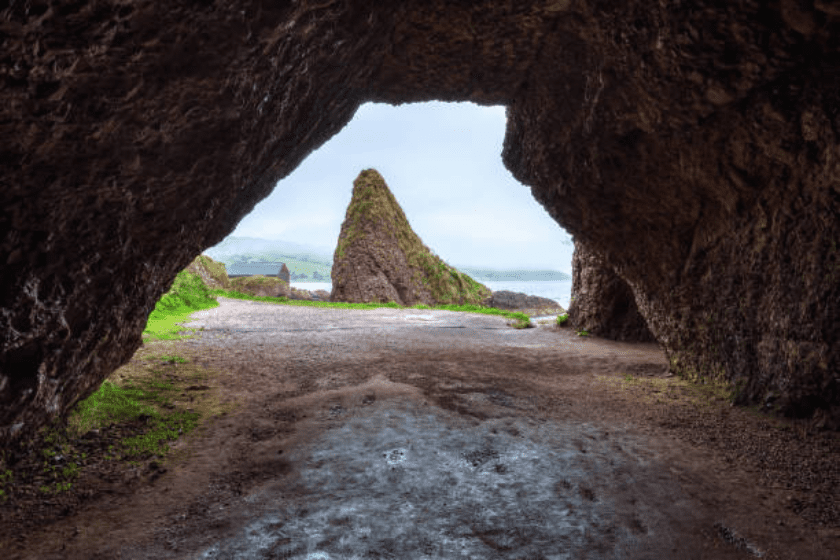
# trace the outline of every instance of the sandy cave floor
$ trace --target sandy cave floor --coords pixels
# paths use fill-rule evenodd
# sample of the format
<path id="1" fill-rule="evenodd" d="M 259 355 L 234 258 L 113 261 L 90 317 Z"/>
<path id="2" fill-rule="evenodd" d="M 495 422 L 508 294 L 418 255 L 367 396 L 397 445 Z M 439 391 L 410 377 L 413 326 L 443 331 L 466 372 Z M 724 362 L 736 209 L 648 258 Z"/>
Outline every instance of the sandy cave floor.
<path id="1" fill-rule="evenodd" d="M 194 340 L 146 343 L 132 360 L 166 351 L 226 373 L 215 379 L 226 398 L 242 404 L 234 413 L 214 418 L 200 434 L 174 444 L 187 456 L 168 467 L 134 471 L 131 477 L 79 486 L 93 490 L 62 514 L 40 524 L 6 523 L 6 531 L 25 526 L 25 533 L 0 542 L 13 543 L 4 558 L 197 558 L 334 560 L 348 558 L 615 559 L 696 558 L 834 559 L 840 557 L 840 440 L 834 432 L 809 432 L 806 423 L 775 419 L 737 406 L 667 374 L 665 356 L 656 344 L 632 344 L 578 336 L 553 324 L 517 331 L 502 317 L 431 310 L 350 310 L 284 306 L 219 298 L 221 307 L 196 313 L 188 326 L 205 328 Z"/>

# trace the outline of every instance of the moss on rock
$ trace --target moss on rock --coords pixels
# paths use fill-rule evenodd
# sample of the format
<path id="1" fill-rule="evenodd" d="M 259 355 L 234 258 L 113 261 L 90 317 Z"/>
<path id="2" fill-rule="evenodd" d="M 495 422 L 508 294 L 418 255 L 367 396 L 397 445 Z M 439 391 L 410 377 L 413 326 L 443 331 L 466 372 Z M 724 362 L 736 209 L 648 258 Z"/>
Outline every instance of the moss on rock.
<path id="1" fill-rule="evenodd" d="M 291 293 L 289 285 L 281 279 L 276 277 L 269 277 L 261 275 L 256 275 L 252 276 L 234 278 L 230 283 L 232 290 L 255 296 L 268 297 L 289 297 Z"/>
<path id="2" fill-rule="evenodd" d="M 224 263 L 218 262 L 203 254 L 196 257 L 194 260 L 185 270 L 200 277 L 207 287 L 214 288 L 230 289 L 231 285 Z"/>

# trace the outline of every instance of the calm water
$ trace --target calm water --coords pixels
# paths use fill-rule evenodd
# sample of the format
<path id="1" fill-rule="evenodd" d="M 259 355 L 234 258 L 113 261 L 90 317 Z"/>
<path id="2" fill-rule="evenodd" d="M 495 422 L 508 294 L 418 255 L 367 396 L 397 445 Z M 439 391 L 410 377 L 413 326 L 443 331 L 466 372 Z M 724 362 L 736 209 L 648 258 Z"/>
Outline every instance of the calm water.
<path id="1" fill-rule="evenodd" d="M 553 299 L 559 303 L 564 309 L 568 309 L 572 284 L 571 280 L 565 281 L 483 281 L 475 279 L 494 291 L 500 291 L 505 290 Z M 300 282 L 292 281 L 291 285 L 297 288 L 312 291 L 320 289 L 331 292 L 331 282 Z"/>

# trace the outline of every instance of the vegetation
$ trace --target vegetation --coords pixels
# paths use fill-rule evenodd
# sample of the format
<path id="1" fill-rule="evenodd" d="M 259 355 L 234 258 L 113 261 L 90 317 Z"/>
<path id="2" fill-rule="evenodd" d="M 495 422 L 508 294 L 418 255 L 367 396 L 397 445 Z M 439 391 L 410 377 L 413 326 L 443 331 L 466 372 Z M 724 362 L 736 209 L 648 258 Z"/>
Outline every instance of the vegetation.
<path id="1" fill-rule="evenodd" d="M 726 383 L 698 383 L 679 377 L 662 378 L 647 376 L 636 376 L 626 373 L 620 378 L 609 375 L 594 375 L 598 381 L 611 386 L 631 391 L 639 401 L 651 404 L 659 404 L 665 402 L 678 403 L 695 408 L 716 408 L 722 403 L 731 403 L 733 399 L 733 389 L 731 385 Z"/>
<path id="2" fill-rule="evenodd" d="M 218 302 L 212 292 L 197 275 L 182 271 L 177 276 L 170 289 L 157 303 L 148 320 L 144 334 L 160 340 L 179 339 L 178 333 L 184 331 L 185 328 L 176 324 L 182 322 L 193 312 L 219 306 Z"/>

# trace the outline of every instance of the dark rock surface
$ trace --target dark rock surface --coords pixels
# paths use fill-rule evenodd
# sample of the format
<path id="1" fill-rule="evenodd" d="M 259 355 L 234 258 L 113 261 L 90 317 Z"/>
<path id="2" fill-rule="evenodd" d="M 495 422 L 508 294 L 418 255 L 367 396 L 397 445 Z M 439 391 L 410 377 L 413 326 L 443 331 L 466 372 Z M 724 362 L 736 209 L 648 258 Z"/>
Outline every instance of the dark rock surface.
<path id="1" fill-rule="evenodd" d="M 411 306 L 422 303 L 427 305 L 483 303 L 490 296 L 490 290 L 449 266 L 430 251 L 411 228 L 402 210 L 381 175 L 373 168 L 361 172 L 353 184 L 353 192 L 339 236 L 331 271 L 332 281 L 331 301 L 360 303 L 391 302 Z"/>
<path id="2" fill-rule="evenodd" d="M 0 287 L 0 440 L 24 436 L 90 393 L 137 350 L 148 314 L 179 272 L 204 249 L 218 243 L 309 154 L 342 129 L 363 102 L 469 101 L 508 106 L 503 162 L 562 226 L 631 287 L 640 313 L 669 356 L 673 372 L 692 377 L 722 378 L 738 383 L 738 402 L 772 403 L 788 415 L 808 415 L 819 409 L 840 417 L 840 149 L 840 18 L 834 2 L 673 2 L 554 0 L 523 2 L 263 2 L 243 0 L 216 3 L 88 0 L 70 3 L 35 0 L 0 6 L 0 50 Z"/>
<path id="3" fill-rule="evenodd" d="M 569 326 L 584 330 L 593 335 L 616 340 L 634 342 L 656 342 L 655 338 L 649 329 L 645 320 L 636 307 L 635 297 L 631 289 L 604 261 L 601 257 L 587 250 L 582 242 L 576 240 L 573 258 L 573 273 L 572 300 L 569 307 Z"/>
<path id="4" fill-rule="evenodd" d="M 284 281 L 286 284 L 290 284 L 290 272 L 288 268 L 284 262 L 282 266 L 277 275 L 277 277 Z"/>

